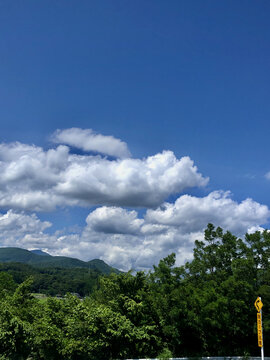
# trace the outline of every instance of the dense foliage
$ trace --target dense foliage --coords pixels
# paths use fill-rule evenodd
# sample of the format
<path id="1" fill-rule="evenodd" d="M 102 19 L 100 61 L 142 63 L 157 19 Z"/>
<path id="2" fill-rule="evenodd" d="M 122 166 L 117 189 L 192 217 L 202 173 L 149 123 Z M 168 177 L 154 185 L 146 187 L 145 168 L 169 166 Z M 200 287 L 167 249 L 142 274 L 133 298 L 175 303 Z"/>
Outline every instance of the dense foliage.
<path id="1" fill-rule="evenodd" d="M 117 359 L 164 356 L 188 356 L 259 355 L 256 332 L 256 310 L 253 305 L 257 296 L 261 296 L 264 304 L 263 310 L 264 344 L 270 343 L 270 315 L 269 311 L 270 295 L 270 235 L 267 231 L 247 235 L 244 241 L 209 224 L 205 232 L 205 242 L 196 241 L 193 260 L 180 267 L 175 267 L 175 255 L 171 254 L 164 259 L 147 274 L 143 272 L 115 274 L 100 278 L 98 288 L 90 297 L 80 300 L 70 295 L 63 299 L 50 297 L 42 301 L 31 296 L 31 279 L 25 281 L 17 287 L 11 275 L 0 271 L 0 359 L 68 359 L 88 360 Z"/>
<path id="2" fill-rule="evenodd" d="M 0 274 L 3 272 L 11 274 L 16 284 L 20 284 L 31 276 L 32 280 L 31 291 L 35 293 L 42 293 L 48 295 L 54 296 L 58 295 L 63 296 L 68 292 L 77 294 L 83 297 L 91 294 L 97 285 L 99 276 L 103 274 L 100 271 L 91 269 L 79 268 L 67 268 L 69 269 L 52 267 L 46 268 L 38 268 L 26 264 L 16 263 L 0 263 Z"/>

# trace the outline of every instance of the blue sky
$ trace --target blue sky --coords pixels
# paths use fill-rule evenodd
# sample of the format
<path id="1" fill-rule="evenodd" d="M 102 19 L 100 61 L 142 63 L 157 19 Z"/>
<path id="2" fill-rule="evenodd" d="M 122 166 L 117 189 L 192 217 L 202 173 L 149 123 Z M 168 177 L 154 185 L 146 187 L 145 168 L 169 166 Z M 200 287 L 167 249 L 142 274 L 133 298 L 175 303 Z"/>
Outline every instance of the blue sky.
<path id="1" fill-rule="evenodd" d="M 264 1 L 106 1 L 0 1 L 0 141 L 2 145 L 2 184 L 0 190 L 0 226 L 6 235 L 0 246 L 40 247 L 54 254 L 61 254 L 88 259 L 99 257 L 114 265 L 119 264 L 123 269 L 132 266 L 137 268 L 150 266 L 171 251 L 176 251 L 180 263 L 190 258 L 194 238 L 199 238 L 202 228 L 194 226 L 193 221 L 203 224 L 212 221 L 240 234 L 251 228 L 269 227 L 270 185 L 266 175 L 270 170 L 268 145 L 270 107 L 269 96 L 270 92 L 269 1 Z M 64 170 L 49 166 L 41 177 L 41 170 L 53 150 L 61 146 L 56 157 L 63 165 L 68 152 L 70 157 Z M 147 160 L 166 150 L 156 161 L 160 172 L 150 174 Z M 235 218 L 243 225 L 238 226 L 230 220 L 213 216 L 219 211 L 226 217 L 236 210 Z M 98 160 L 99 172 L 104 171 L 109 179 L 93 175 L 93 164 Z M 123 178 L 113 185 L 120 171 L 133 175 L 134 182 Z M 185 156 L 194 161 L 194 166 L 181 160 Z M 170 220 L 181 207 L 182 211 L 174 221 Z M 251 199 L 247 210 L 241 208 L 242 201 L 247 207 L 247 199 Z M 30 159 L 40 159 L 30 169 Z M 166 172 L 167 183 L 161 186 L 162 177 Z M 196 204 L 204 200 L 210 206 L 205 214 L 206 204 Z M 74 191 L 75 185 L 80 186 L 81 194 Z M 119 218 L 125 219 L 125 226 L 119 223 Z M 35 197 L 29 200 L 30 189 Z M 184 173 L 187 180 L 179 180 Z M 65 185 L 57 177 L 66 179 Z M 202 212 L 194 212 L 197 205 Z M 51 208 L 46 200 L 51 197 Z M 75 176 L 73 172 L 75 167 L 79 173 Z M 168 215 L 170 205 L 175 207 Z"/>

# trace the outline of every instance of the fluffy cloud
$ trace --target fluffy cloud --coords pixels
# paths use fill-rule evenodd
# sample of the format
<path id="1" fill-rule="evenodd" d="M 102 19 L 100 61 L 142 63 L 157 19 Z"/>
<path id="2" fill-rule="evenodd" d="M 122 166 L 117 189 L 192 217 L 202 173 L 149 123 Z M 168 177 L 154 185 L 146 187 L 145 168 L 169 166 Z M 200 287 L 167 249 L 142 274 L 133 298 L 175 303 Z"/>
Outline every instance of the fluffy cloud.
<path id="1" fill-rule="evenodd" d="M 99 134 L 94 133 L 91 129 L 70 128 L 70 129 L 58 130 L 54 133 L 52 137 L 52 141 L 58 144 L 64 144 L 72 146 L 85 151 L 92 151 L 104 154 L 121 158 L 126 158 L 131 156 L 126 143 L 122 141 L 111 136 L 106 136 Z"/>
<path id="2" fill-rule="evenodd" d="M 125 159 L 109 160 L 100 156 L 70 154 L 67 146 L 61 145 L 56 148 L 45 151 L 39 147 L 18 143 L 0 144 L 0 207 L 36 211 L 49 211 L 59 206 L 82 206 L 101 205 L 147 207 L 159 206 L 170 194 L 181 192 L 189 187 L 204 186 L 209 179 L 203 177 L 198 171 L 192 160 L 188 156 L 177 159 L 172 151 L 167 151 L 142 159 Z"/>
<path id="3" fill-rule="evenodd" d="M 87 260 L 94 257 L 101 258 L 107 262 L 124 270 L 132 268 L 139 269 L 146 268 L 156 263 L 163 257 L 172 252 L 177 253 L 177 263 L 182 264 L 186 261 L 191 259 L 195 239 L 203 240 L 203 231 L 209 221 L 241 236 L 250 229 L 258 229 L 258 225 L 264 223 L 269 216 L 268 208 L 251 200 L 246 200 L 241 203 L 237 203 L 230 198 L 228 193 L 213 193 L 202 199 L 191 197 L 191 206 L 185 205 L 190 208 L 186 216 L 179 206 L 179 202 L 188 200 L 183 196 L 170 206 L 176 209 L 170 220 L 165 216 L 168 209 L 168 204 L 164 204 L 163 208 L 155 211 L 149 210 L 144 219 L 139 219 L 136 212 L 119 208 L 102 207 L 95 210 L 87 216 L 87 224 L 81 235 L 77 235 L 74 242 L 74 234 L 71 241 L 70 236 L 61 237 L 61 241 L 57 250 L 53 250 L 55 254 L 74 256 Z M 222 215 L 223 211 L 226 214 L 231 213 L 230 221 L 226 221 Z M 213 217 L 212 210 L 216 211 L 217 215 Z M 203 220 L 200 213 L 204 213 Z M 197 203 L 192 203 L 192 199 Z"/>
<path id="4" fill-rule="evenodd" d="M 209 222 L 217 224 L 238 234 L 245 232 L 251 226 L 255 224 L 261 224 L 266 223 L 270 213 L 267 206 L 259 204 L 251 199 L 247 199 L 239 203 L 231 199 L 229 192 L 217 191 L 210 193 L 207 197 L 200 198 L 188 195 L 184 195 L 178 198 L 174 204 L 166 203 L 156 210 L 148 210 L 146 216 L 147 222 L 172 226 L 176 226 L 180 227 L 181 231 L 186 233 L 200 230 Z"/>
<path id="5" fill-rule="evenodd" d="M 47 150 L 37 146 L 18 143 L 0 144 L 0 208 L 9 209 L 6 213 L 0 215 L 0 245 L 28 248 L 40 248 L 52 254 L 76 257 L 86 260 L 99 258 L 123 270 L 148 268 L 170 253 L 175 251 L 178 265 L 191 258 L 195 239 L 203 239 L 203 231 L 209 221 L 241 237 L 246 232 L 258 229 L 269 220 L 270 213 L 268 207 L 249 199 L 239 203 L 233 200 L 229 192 L 217 191 L 200 198 L 186 194 L 179 197 L 174 203 L 164 202 L 172 194 L 178 194 L 192 187 L 205 186 L 209 180 L 199 173 L 197 168 L 189 157 L 176 158 L 173 152 L 167 151 L 142 159 L 128 158 L 129 154 L 126 144 L 115 138 L 95 134 L 90 130 L 68 129 L 54 133 L 54 141 L 61 144 L 54 148 Z M 98 207 L 87 215 L 85 228 L 71 232 L 64 228 L 52 234 L 47 232 L 52 224 L 46 221 L 42 221 L 32 212 L 49 211 L 58 207 L 75 206 L 94 206 Z M 94 151 L 114 155 L 118 159 L 111 159 L 98 155 L 85 155 L 71 154 L 68 145 L 75 146 L 86 151 Z M 128 208 L 134 207 L 146 208 L 145 216 L 139 216 L 137 211 Z"/>
<path id="6" fill-rule="evenodd" d="M 144 220 L 137 218 L 137 212 L 133 210 L 134 211 L 126 211 L 125 209 L 114 207 L 101 207 L 90 213 L 86 220 L 87 223 L 94 231 L 103 233 L 112 234 L 137 234 Z"/>
<path id="7" fill-rule="evenodd" d="M 166 203 L 156 210 L 148 210 L 144 218 L 140 220 L 135 211 L 130 211 L 119 208 L 102 207 L 95 210 L 87 217 L 87 225 L 84 230 L 81 237 L 84 249 L 90 248 L 97 256 L 114 265 L 127 269 L 132 267 L 138 269 L 146 267 L 157 262 L 161 258 L 172 252 L 177 253 L 177 263 L 182 264 L 186 261 L 191 259 L 195 239 L 202 240 L 205 227 L 209 221 L 239 236 L 243 236 L 252 229 L 259 229 L 259 225 L 265 223 L 270 216 L 270 212 L 267 206 L 257 203 L 249 198 L 239 203 L 233 200 L 229 192 L 216 191 L 203 198 L 185 195 L 181 196 L 172 204 Z M 81 256 L 78 249 L 77 256 Z"/>
<path id="8" fill-rule="evenodd" d="M 268 220 L 270 212 L 267 206 L 260 204 L 248 198 L 240 203 L 233 200 L 227 192 L 214 192 L 205 197 L 199 198 L 185 195 L 181 196 L 172 204 L 166 203 L 156 210 L 148 210 L 143 218 L 139 218 L 137 211 L 114 207 L 103 206 L 94 210 L 88 215 L 84 229 L 80 232 L 70 234 L 63 231 L 52 235 L 46 234 L 46 230 L 50 227 L 50 223 L 40 221 L 36 215 L 27 215 L 10 211 L 0 217 L 0 226 L 1 234 L 0 239 L 5 246 L 19 246 L 27 248 L 32 248 L 36 247 L 44 249 L 54 255 L 60 255 L 76 257 L 86 260 L 100 258 L 110 264 L 123 270 L 148 268 L 170 253 L 175 252 L 177 256 L 177 264 L 182 264 L 186 261 L 191 259 L 195 239 L 203 240 L 203 231 L 209 221 L 230 231 L 241 237 L 247 232 L 258 230 L 262 224 Z"/>
<path id="9" fill-rule="evenodd" d="M 47 244 L 48 237 L 45 235 L 44 231 L 49 228 L 52 224 L 46 221 L 42 222 L 35 214 L 28 215 L 23 213 L 17 213 L 11 210 L 4 214 L 0 214 L 0 237 L 1 245 L 3 246 L 26 247 L 24 246 L 30 247 L 33 242 L 37 244 L 42 246 L 44 242 Z"/>
<path id="10" fill-rule="evenodd" d="M 58 194 L 71 199 L 78 200 L 82 203 L 89 204 L 98 204 L 143 207 L 153 207 L 158 205 L 171 194 L 180 192 L 191 187 L 203 186 L 207 183 L 208 179 L 203 178 L 194 165 L 193 161 L 188 157 L 183 157 L 179 161 L 171 151 L 165 151 L 161 153 L 142 160 L 138 159 L 129 159 L 114 161 L 110 161 L 102 158 L 92 157 L 71 157 L 71 162 L 69 166 L 66 170 L 62 179 L 55 188 Z"/>

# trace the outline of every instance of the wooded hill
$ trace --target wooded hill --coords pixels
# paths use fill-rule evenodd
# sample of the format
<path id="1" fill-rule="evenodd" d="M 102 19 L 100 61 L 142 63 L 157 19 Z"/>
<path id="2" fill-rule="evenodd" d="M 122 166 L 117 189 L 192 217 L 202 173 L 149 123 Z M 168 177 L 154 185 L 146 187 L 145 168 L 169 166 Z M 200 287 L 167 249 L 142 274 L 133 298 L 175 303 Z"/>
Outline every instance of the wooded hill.
<path id="1" fill-rule="evenodd" d="M 0 273 L 5 272 L 12 276 L 14 282 L 18 285 L 30 277 L 32 277 L 31 292 L 54 296 L 58 295 L 63 296 L 68 293 L 77 293 L 82 297 L 89 296 L 97 286 L 99 276 L 106 275 L 113 273 L 119 274 L 120 271 L 108 265 L 102 260 L 96 259 L 86 262 L 73 258 L 56 256 L 52 256 L 39 250 L 30 251 L 19 248 L 0 248 Z"/>
<path id="2" fill-rule="evenodd" d="M 32 266 L 27 264 L 7 262 L 8 263 L 0 263 L 0 274 L 5 273 L 12 277 L 16 285 L 18 285 L 30 278 L 32 279 L 31 288 L 31 293 L 39 293 L 52 296 L 56 296 L 58 295 L 62 297 L 69 293 L 77 293 L 82 297 L 90 295 L 97 286 L 99 277 L 105 274 L 95 269 L 77 268 L 73 268 L 47 267 L 49 268 L 41 267 L 41 268 Z"/>
<path id="3" fill-rule="evenodd" d="M 29 251 L 24 249 L 12 247 L 7 247 L 3 248 L 0 248 L 0 263 L 5 262 L 18 262 L 30 265 L 37 267 L 48 267 L 71 268 L 84 268 L 91 269 L 99 271 L 103 274 L 109 274 L 113 272 L 117 273 L 121 272 L 118 269 L 111 267 L 103 261 L 98 259 L 94 259 L 87 262 L 74 258 L 67 257 L 61 256 L 52 256 L 46 253 L 39 250 Z"/>

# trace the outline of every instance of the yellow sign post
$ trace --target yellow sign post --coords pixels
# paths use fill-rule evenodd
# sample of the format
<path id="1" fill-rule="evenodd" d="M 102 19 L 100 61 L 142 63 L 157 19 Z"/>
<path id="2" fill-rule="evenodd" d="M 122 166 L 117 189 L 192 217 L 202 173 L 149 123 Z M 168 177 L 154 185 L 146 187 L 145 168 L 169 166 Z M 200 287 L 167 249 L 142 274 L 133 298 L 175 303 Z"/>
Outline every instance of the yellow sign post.
<path id="1" fill-rule="evenodd" d="M 255 302 L 254 305 L 256 307 L 257 311 L 257 327 L 258 341 L 258 345 L 261 349 L 261 354 L 262 360 L 264 360 L 264 354 L 263 341 L 263 337 L 262 318 L 262 310 L 263 304 L 260 297 L 258 297 Z"/>
<path id="2" fill-rule="evenodd" d="M 262 326 L 261 317 L 261 313 L 258 312 L 257 315 L 257 325 L 258 341 L 258 346 L 262 348 L 263 344 L 262 337 Z"/>
<path id="3" fill-rule="evenodd" d="M 254 304 L 258 312 L 260 312 L 263 306 L 263 304 L 260 297 L 258 297 L 255 302 Z"/>

